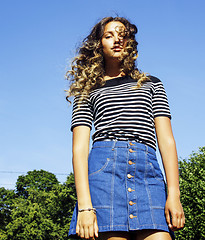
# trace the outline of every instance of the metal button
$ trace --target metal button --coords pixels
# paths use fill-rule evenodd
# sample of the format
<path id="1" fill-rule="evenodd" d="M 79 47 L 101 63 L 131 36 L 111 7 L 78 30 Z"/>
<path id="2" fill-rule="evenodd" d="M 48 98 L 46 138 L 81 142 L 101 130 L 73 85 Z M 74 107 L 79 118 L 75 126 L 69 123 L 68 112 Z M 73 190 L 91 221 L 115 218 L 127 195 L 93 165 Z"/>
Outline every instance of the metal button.
<path id="1" fill-rule="evenodd" d="M 130 192 L 135 191 L 130 188 L 128 188 L 128 192 Z"/>
<path id="2" fill-rule="evenodd" d="M 129 205 L 131 205 L 131 206 L 135 204 L 137 204 L 131 201 L 129 201 Z"/>
<path id="3" fill-rule="evenodd" d="M 129 152 L 134 153 L 132 152 L 137 152 L 131 149 L 129 149 Z"/>
<path id="4" fill-rule="evenodd" d="M 130 160 L 128 161 L 129 165 L 135 164 Z"/>
<path id="5" fill-rule="evenodd" d="M 133 177 L 131 174 L 127 174 L 127 176 L 129 179 Z"/>
<path id="6" fill-rule="evenodd" d="M 131 145 L 136 145 L 134 143 L 130 142 L 128 143 Z"/>
<path id="7" fill-rule="evenodd" d="M 129 215 L 130 219 L 133 219 L 135 217 L 131 214 Z"/>

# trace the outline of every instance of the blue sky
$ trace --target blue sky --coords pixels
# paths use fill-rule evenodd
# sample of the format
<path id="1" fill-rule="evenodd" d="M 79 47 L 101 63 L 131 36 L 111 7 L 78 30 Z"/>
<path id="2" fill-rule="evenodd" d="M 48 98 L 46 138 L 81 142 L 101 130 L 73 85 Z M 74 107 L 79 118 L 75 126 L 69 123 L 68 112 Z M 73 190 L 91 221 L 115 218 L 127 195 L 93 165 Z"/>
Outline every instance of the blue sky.
<path id="1" fill-rule="evenodd" d="M 42 169 L 55 173 L 58 179 L 63 182 L 68 174 L 72 171 L 71 154 L 71 135 L 70 130 L 71 108 L 65 100 L 65 95 L 64 91 L 69 85 L 63 77 L 71 60 L 75 55 L 75 50 L 84 37 L 88 35 L 92 27 L 103 17 L 117 14 L 127 18 L 137 26 L 139 30 L 137 37 L 139 44 L 138 68 L 161 79 L 166 89 L 169 100 L 172 116 L 172 124 L 178 150 L 179 158 L 187 158 L 193 151 L 197 151 L 199 146 L 205 146 L 204 108 L 205 98 L 204 58 L 205 54 L 205 34 L 204 30 L 205 20 L 204 14 L 205 4 L 203 0 L 192 1 L 188 0 L 129 0 L 125 1 L 119 0 L 85 0 L 74 1 L 64 0 L 29 0 L 11 0 L 5 1 L 1 0 L 0 5 L 0 29 L 1 33 L 0 42 L 0 187 L 13 188 L 19 174 L 36 169 Z"/>

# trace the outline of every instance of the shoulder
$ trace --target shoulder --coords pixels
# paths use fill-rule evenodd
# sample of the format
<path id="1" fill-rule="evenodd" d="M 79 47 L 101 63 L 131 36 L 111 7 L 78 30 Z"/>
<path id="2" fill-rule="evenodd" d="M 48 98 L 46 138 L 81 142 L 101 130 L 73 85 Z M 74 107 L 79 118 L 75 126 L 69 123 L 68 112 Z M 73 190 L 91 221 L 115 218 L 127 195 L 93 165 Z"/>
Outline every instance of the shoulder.
<path id="1" fill-rule="evenodd" d="M 164 89 L 164 86 L 161 80 L 158 78 L 154 76 L 150 76 L 152 75 L 148 76 L 150 80 L 151 84 L 151 86 L 152 86 L 155 91 L 156 89 L 156 91 L 160 89 Z"/>
<path id="2" fill-rule="evenodd" d="M 150 75 L 148 76 L 151 82 L 156 83 L 161 83 L 161 80 L 158 78 L 154 76 Z"/>

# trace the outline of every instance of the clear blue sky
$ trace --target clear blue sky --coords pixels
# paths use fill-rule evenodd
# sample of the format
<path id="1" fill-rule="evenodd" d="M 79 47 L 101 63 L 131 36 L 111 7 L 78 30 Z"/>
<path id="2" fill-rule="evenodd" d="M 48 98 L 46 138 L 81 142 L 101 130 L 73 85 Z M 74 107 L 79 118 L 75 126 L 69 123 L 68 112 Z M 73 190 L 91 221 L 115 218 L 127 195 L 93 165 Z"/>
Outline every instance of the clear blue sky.
<path id="1" fill-rule="evenodd" d="M 172 124 L 178 150 L 179 157 L 186 158 L 200 146 L 205 146 L 205 129 L 204 125 L 205 113 L 204 109 L 205 97 L 204 57 L 205 53 L 205 34 L 204 30 L 205 22 L 204 12 L 205 4 L 204 0 L 140 0 L 106 0 L 102 1 L 90 0 L 71 1 L 67 0 L 18 0 L 1 0 L 0 5 L 0 142 L 0 187 L 13 188 L 20 171 L 24 173 L 30 170 L 41 169 L 55 173 L 69 174 L 72 170 L 71 157 L 71 135 L 70 131 L 71 109 L 65 99 L 64 89 L 68 86 L 64 76 L 67 66 L 75 54 L 75 50 L 81 41 L 89 32 L 94 24 L 103 17 L 117 14 L 125 17 L 137 25 L 139 32 L 137 36 L 139 47 L 138 67 L 142 70 L 160 78 L 163 82 L 166 89 L 172 114 Z M 66 176 L 56 174 L 59 180 L 64 181 Z"/>

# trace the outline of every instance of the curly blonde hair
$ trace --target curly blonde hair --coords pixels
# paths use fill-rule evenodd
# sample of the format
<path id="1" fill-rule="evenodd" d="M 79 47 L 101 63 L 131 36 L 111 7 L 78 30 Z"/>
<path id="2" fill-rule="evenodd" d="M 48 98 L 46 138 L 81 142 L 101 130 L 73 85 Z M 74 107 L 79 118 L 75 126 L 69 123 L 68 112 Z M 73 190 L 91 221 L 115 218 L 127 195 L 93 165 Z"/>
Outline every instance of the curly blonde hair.
<path id="1" fill-rule="evenodd" d="M 124 24 L 125 28 L 127 43 L 124 51 L 120 59 L 121 63 L 121 70 L 124 74 L 129 76 L 137 80 L 136 88 L 140 88 L 144 82 L 150 79 L 145 73 L 139 71 L 135 64 L 135 60 L 136 60 L 138 56 L 138 52 L 137 47 L 138 43 L 135 38 L 135 35 L 138 31 L 135 25 L 130 23 L 127 19 L 120 17 L 106 17 L 94 26 L 91 32 L 83 41 L 82 46 L 78 50 L 78 56 L 76 56 L 72 62 L 71 66 L 71 70 L 67 71 L 66 75 L 66 79 L 70 81 L 70 86 L 69 90 L 66 90 L 67 94 L 66 98 L 69 102 L 69 97 L 74 96 L 81 95 L 81 100 L 83 99 L 94 89 L 105 84 L 106 80 L 104 80 L 105 70 L 105 64 L 104 60 L 101 40 L 104 33 L 105 26 L 110 22 L 114 21 L 118 21 Z"/>

